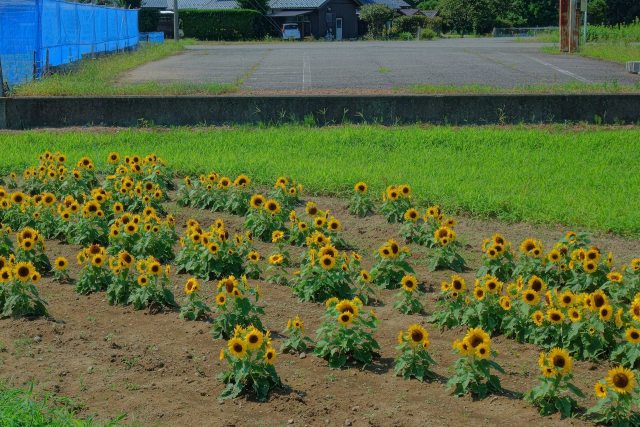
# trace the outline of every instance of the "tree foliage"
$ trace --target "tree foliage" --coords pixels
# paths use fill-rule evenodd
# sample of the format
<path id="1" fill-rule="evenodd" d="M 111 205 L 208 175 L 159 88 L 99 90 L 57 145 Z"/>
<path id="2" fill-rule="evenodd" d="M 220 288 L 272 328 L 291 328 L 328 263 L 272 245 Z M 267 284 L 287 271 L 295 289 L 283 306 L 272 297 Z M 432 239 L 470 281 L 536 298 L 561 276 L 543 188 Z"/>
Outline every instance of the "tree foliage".
<path id="1" fill-rule="evenodd" d="M 360 19 L 368 24 L 368 33 L 374 37 L 379 37 L 384 34 L 385 24 L 394 17 L 394 11 L 386 5 L 378 4 L 370 4 L 362 7 L 360 13 Z"/>

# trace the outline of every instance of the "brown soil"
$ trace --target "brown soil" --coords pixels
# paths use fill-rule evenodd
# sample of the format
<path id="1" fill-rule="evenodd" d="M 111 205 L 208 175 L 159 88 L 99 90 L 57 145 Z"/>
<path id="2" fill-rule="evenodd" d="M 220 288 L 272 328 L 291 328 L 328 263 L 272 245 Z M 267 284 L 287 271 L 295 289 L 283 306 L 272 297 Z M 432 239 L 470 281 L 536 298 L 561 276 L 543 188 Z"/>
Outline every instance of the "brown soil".
<path id="1" fill-rule="evenodd" d="M 81 415 L 97 414 L 101 420 L 127 413 L 127 421 L 155 425 L 375 425 L 379 426 L 448 425 L 512 425 L 515 421 L 535 425 L 587 425 L 582 420 L 560 420 L 559 416 L 541 418 L 535 409 L 516 397 L 537 383 L 537 348 L 500 337 L 494 339 L 494 347 L 499 353 L 497 360 L 508 373 L 500 377 L 507 393 L 478 401 L 450 396 L 444 385 L 455 359 L 450 345 L 464 330 L 440 331 L 425 322 L 425 316 L 400 314 L 392 308 L 393 291 L 379 292 L 384 305 L 375 308 L 382 322 L 376 336 L 382 348 L 380 359 L 365 369 L 355 366 L 340 370 L 328 369 L 327 362 L 312 355 L 280 354 L 275 365 L 286 388 L 271 395 L 268 403 L 259 403 L 245 397 L 221 403 L 216 399 L 223 387 L 216 377 L 224 368 L 224 362 L 218 362 L 218 354 L 225 342 L 211 339 L 207 322 L 182 322 L 174 312 L 153 315 L 126 307 L 110 307 L 103 294 L 77 296 L 72 287 L 45 279 L 39 288 L 49 303 L 51 319 L 25 320 L 0 320 L 0 327 L 0 377 L 17 386 L 34 381 L 36 390 L 68 396 L 82 405 Z M 434 370 L 443 380 L 429 383 L 403 380 L 392 373 L 396 332 L 415 322 L 425 323 L 431 335 L 433 357 L 438 363 Z M 559 227 L 539 227 L 526 224 L 511 224 L 460 217 L 457 232 L 465 244 L 464 255 L 472 269 L 466 276 L 469 281 L 480 264 L 479 247 L 482 239 L 500 231 L 515 243 L 528 236 L 537 236 L 548 246 L 563 235 L 565 230 Z M 393 237 L 399 240 L 398 225 L 387 224 L 380 215 L 362 219 L 349 216 L 344 207 L 344 200 L 324 197 L 310 197 L 343 221 L 345 238 L 365 256 L 365 266 L 370 266 L 373 251 L 386 239 Z M 265 325 L 274 331 L 282 331 L 288 319 L 299 313 L 304 318 L 307 334 L 313 337 L 323 311 L 320 304 L 299 303 L 288 288 L 261 283 L 264 293 Z M 621 264 L 640 252 L 640 241 L 599 234 L 593 241 L 604 250 L 612 250 Z M 576 362 L 576 383 L 591 397 L 594 382 L 605 374 L 608 365 Z M 417 276 L 429 288 L 437 290 L 441 280 L 449 278 L 451 271 L 429 273 L 425 267 L 425 250 L 412 246 Z M 242 218 L 170 206 L 181 224 L 193 216 L 207 226 L 219 215 L 233 228 L 240 229 Z M 47 247 L 50 258 L 61 254 L 74 260 L 78 247 L 51 242 Z M 175 293 L 180 300 L 185 276 L 175 276 Z M 201 292 L 209 302 L 213 301 L 212 283 L 206 283 Z M 433 311 L 435 292 L 424 295 L 428 313 Z M 260 252 L 267 255 L 271 252 L 270 245 L 256 242 Z M 594 397 L 579 402 L 585 406 L 593 405 Z M 300 248 L 290 248 L 295 260 Z M 70 275 L 76 277 L 77 267 L 73 264 Z M 281 339 L 276 333 L 275 342 L 278 347 Z"/>

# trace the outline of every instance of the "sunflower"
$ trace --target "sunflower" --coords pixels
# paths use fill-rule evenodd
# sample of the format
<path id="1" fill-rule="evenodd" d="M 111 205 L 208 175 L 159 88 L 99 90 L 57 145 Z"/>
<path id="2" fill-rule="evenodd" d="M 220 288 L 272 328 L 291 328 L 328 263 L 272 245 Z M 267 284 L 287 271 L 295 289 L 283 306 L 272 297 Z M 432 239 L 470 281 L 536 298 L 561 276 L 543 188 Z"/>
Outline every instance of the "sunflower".
<path id="1" fill-rule="evenodd" d="M 636 379 L 634 373 L 630 370 L 621 366 L 619 366 L 610 370 L 609 369 L 606 379 L 608 385 L 619 394 L 625 394 L 630 393 L 634 390 L 636 383 Z"/>
<path id="2" fill-rule="evenodd" d="M 383 258 L 390 258 L 392 255 L 391 249 L 386 244 L 379 248 L 379 255 Z"/>
<path id="3" fill-rule="evenodd" d="M 118 258 L 120 265 L 124 268 L 128 268 L 133 264 L 134 260 L 134 258 L 128 252 L 124 251 L 118 254 Z"/>
<path id="4" fill-rule="evenodd" d="M 567 350 L 555 347 L 551 350 L 548 355 L 548 360 L 552 367 L 558 371 L 562 375 L 566 375 L 570 373 L 572 369 L 573 365 L 573 361 Z"/>
<path id="5" fill-rule="evenodd" d="M 227 297 L 226 296 L 224 293 L 219 293 L 216 297 L 216 304 L 220 306 L 221 306 L 225 305 Z"/>
<path id="6" fill-rule="evenodd" d="M 528 280 L 528 287 L 538 293 L 541 293 L 546 291 L 547 287 L 546 283 L 539 277 L 535 275 Z"/>
<path id="7" fill-rule="evenodd" d="M 368 271 L 364 270 L 361 270 L 360 275 L 361 279 L 366 283 L 369 283 L 371 280 L 371 275 Z"/>
<path id="8" fill-rule="evenodd" d="M 547 258 L 550 262 L 555 263 L 559 262 L 561 260 L 561 256 L 560 252 L 556 249 L 553 249 L 547 256 Z"/>
<path id="9" fill-rule="evenodd" d="M 112 152 L 108 154 L 108 158 L 107 159 L 109 164 L 110 164 L 114 165 L 119 163 L 120 161 L 120 157 L 119 153 L 115 152 Z"/>
<path id="10" fill-rule="evenodd" d="M 485 288 L 483 288 L 479 286 L 474 289 L 474 296 L 476 300 L 481 301 L 485 298 L 486 293 L 484 289 Z M 450 284 L 447 285 L 450 286 Z"/>
<path id="11" fill-rule="evenodd" d="M 597 382 L 594 386 L 594 388 L 595 394 L 597 398 L 602 399 L 606 397 L 608 393 L 607 394 L 607 389 L 606 385 L 601 382 Z"/>
<path id="12" fill-rule="evenodd" d="M 58 271 L 64 271 L 67 269 L 68 265 L 68 260 L 64 257 L 60 257 L 56 258 L 54 262 L 54 268 Z"/>
<path id="13" fill-rule="evenodd" d="M 551 308 L 547 310 L 547 316 L 546 316 L 548 321 L 554 324 L 558 324 L 562 323 L 565 317 L 563 313 L 559 310 L 554 308 Z"/>
<path id="14" fill-rule="evenodd" d="M 503 309 L 503 310 L 508 311 L 511 309 L 511 300 L 506 296 L 502 296 L 499 301 L 500 305 Z"/>
<path id="15" fill-rule="evenodd" d="M 585 272 L 590 273 L 590 274 L 596 272 L 598 267 L 596 262 L 591 260 L 586 260 L 583 264 L 583 268 Z"/>
<path id="16" fill-rule="evenodd" d="M 324 255 L 320 257 L 320 264 L 324 270 L 332 270 L 334 267 L 336 263 L 336 259 L 332 257 L 329 255 Z"/>
<path id="17" fill-rule="evenodd" d="M 149 263 L 147 267 L 147 271 L 152 275 L 158 275 L 162 273 L 162 267 L 160 263 L 154 260 Z"/>
<path id="18" fill-rule="evenodd" d="M 406 221 L 415 222 L 419 219 L 419 215 L 418 211 L 414 208 L 410 208 L 404 213 L 403 217 Z"/>
<path id="19" fill-rule="evenodd" d="M 190 295 L 198 290 L 199 286 L 197 279 L 193 278 L 190 278 L 186 281 L 184 290 L 187 295 Z"/>
<path id="20" fill-rule="evenodd" d="M 599 309 L 604 306 L 608 304 L 608 300 L 606 294 L 600 289 L 591 294 L 591 299 L 593 303 L 593 307 L 597 309 Z"/>
<path id="21" fill-rule="evenodd" d="M 519 248 L 521 252 L 526 254 L 533 250 L 535 248 L 536 248 L 538 242 L 534 239 L 530 238 L 524 240 L 521 244 Z"/>
<path id="22" fill-rule="evenodd" d="M 228 348 L 230 353 L 234 356 L 241 359 L 245 357 L 247 349 L 247 344 L 244 340 L 234 337 L 228 341 Z"/>
<path id="23" fill-rule="evenodd" d="M 260 260 L 260 256 L 259 252 L 255 251 L 251 251 L 247 256 L 250 262 L 255 263 L 256 263 Z"/>
<path id="24" fill-rule="evenodd" d="M 7 267 L 3 267 L 5 268 L 0 269 L 0 283 L 5 283 L 9 282 L 12 278 L 13 276 L 11 270 Z"/>
<path id="25" fill-rule="evenodd" d="M 338 320 L 342 326 L 347 326 L 351 324 L 354 316 L 351 312 L 344 312 L 339 314 L 338 319 Z"/>
<path id="26" fill-rule="evenodd" d="M 417 289 L 418 282 L 417 284 L 417 280 L 414 275 L 406 274 L 401 280 L 401 284 L 404 290 L 408 292 L 412 292 Z"/>
<path id="27" fill-rule="evenodd" d="M 264 340 L 263 334 L 258 330 L 253 328 L 246 334 L 245 339 L 246 343 L 249 350 L 255 350 L 261 347 Z"/>
<path id="28" fill-rule="evenodd" d="M 363 193 L 367 192 L 368 188 L 367 184 L 361 181 L 354 185 L 354 189 L 356 192 Z"/>
<path id="29" fill-rule="evenodd" d="M 544 315 L 542 311 L 538 310 L 532 314 L 532 319 L 534 323 L 537 326 L 542 326 L 544 319 Z"/>
<path id="30" fill-rule="evenodd" d="M 251 179 L 247 176 L 242 174 L 242 175 L 237 176 L 235 180 L 234 181 L 234 186 L 240 188 L 244 188 L 248 186 L 251 182 Z"/>
<path id="31" fill-rule="evenodd" d="M 489 345 L 488 344 L 482 343 L 475 348 L 475 353 L 478 358 L 483 359 L 487 359 L 489 358 L 491 354 L 491 350 Z"/>
<path id="32" fill-rule="evenodd" d="M 639 321 L 640 321 L 640 300 L 636 300 L 638 301 L 633 301 L 630 308 L 630 313 L 634 320 Z"/>
<path id="33" fill-rule="evenodd" d="M 265 204 L 266 200 L 264 196 L 260 194 L 255 194 L 251 197 L 250 202 L 250 206 L 253 208 L 258 209 L 262 207 Z"/>
<path id="34" fill-rule="evenodd" d="M 358 308 L 356 304 L 350 300 L 340 300 L 336 305 L 336 310 L 341 313 L 349 312 L 350 313 L 354 316 L 358 316 Z"/>
<path id="35" fill-rule="evenodd" d="M 144 286 L 148 285 L 149 281 L 149 277 L 144 274 L 142 274 L 138 277 L 137 282 L 140 286 Z"/>
<path id="36" fill-rule="evenodd" d="M 413 324 L 408 327 L 406 335 L 410 344 L 415 347 L 416 346 L 423 343 L 426 340 L 428 340 L 429 335 L 425 328 L 418 324 Z"/>
<path id="37" fill-rule="evenodd" d="M 607 305 L 602 306 L 599 311 L 599 316 L 600 320 L 605 321 L 610 321 L 613 314 L 613 310 L 611 306 L 607 304 Z"/>
<path id="38" fill-rule="evenodd" d="M 466 290 L 466 284 L 465 280 L 461 276 L 455 275 L 452 276 L 451 285 L 451 289 L 458 292 L 465 292 Z"/>
<path id="39" fill-rule="evenodd" d="M 607 274 L 607 278 L 611 281 L 617 283 L 621 283 L 623 279 L 623 278 L 622 274 L 618 272 L 613 271 Z"/>
<path id="40" fill-rule="evenodd" d="M 280 213 L 281 209 L 280 205 L 277 201 L 273 199 L 270 199 L 265 202 L 265 210 L 274 215 Z"/>
<path id="41" fill-rule="evenodd" d="M 490 345 L 490 337 L 488 333 L 481 328 L 475 328 L 469 329 L 463 340 L 465 342 L 471 347 L 475 349 L 481 344 Z"/>
<path id="42" fill-rule="evenodd" d="M 559 296 L 558 303 L 561 307 L 565 308 L 571 306 L 575 303 L 575 296 L 571 290 L 568 290 L 564 292 Z"/>
<path id="43" fill-rule="evenodd" d="M 635 327 L 630 327 L 626 329 L 625 333 L 625 337 L 628 342 L 634 344 L 640 344 L 640 329 L 639 329 Z"/>
<path id="44" fill-rule="evenodd" d="M 538 303 L 540 299 L 540 297 L 538 293 L 531 289 L 527 289 L 522 293 L 522 297 L 523 301 L 529 305 L 534 305 Z"/>
<path id="45" fill-rule="evenodd" d="M 582 316 L 579 310 L 575 308 L 571 308 L 568 310 L 568 314 L 569 318 L 572 322 L 576 322 L 581 320 L 582 318 Z"/>
<path id="46" fill-rule="evenodd" d="M 410 196 L 412 191 L 410 186 L 405 184 L 406 185 L 400 185 L 398 188 L 399 191 L 402 196 L 406 197 Z"/>

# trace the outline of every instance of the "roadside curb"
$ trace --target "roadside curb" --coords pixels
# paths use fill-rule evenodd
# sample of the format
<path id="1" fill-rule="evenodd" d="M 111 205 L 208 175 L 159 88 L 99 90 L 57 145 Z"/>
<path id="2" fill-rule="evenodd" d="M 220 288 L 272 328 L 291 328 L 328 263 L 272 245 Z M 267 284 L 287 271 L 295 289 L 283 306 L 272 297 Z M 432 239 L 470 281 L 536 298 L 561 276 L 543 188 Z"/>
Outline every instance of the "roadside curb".
<path id="1" fill-rule="evenodd" d="M 124 127 L 258 124 L 273 125 L 291 123 L 303 123 L 320 126 L 349 123 L 374 123 L 386 125 L 420 123 L 463 125 L 584 122 L 591 123 L 635 123 L 640 121 L 640 94 L 577 94 L 565 95 L 553 94 L 543 95 L 537 94 L 493 95 L 376 95 L 254 96 L 167 96 L 71 97 L 31 97 L 3 98 L 0 102 L 0 127 L 11 129 L 26 129 L 43 127 L 94 126 L 111 126 Z"/>

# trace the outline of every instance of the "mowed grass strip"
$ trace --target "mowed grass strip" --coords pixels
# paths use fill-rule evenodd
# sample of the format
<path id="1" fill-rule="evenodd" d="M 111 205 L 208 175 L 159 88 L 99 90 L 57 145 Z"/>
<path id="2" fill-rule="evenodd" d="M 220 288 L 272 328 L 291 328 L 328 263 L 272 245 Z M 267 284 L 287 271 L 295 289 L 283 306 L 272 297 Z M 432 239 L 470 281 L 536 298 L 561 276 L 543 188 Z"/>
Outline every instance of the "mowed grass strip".
<path id="1" fill-rule="evenodd" d="M 178 42 L 167 40 L 162 44 L 142 44 L 136 51 L 108 55 L 94 60 L 88 59 L 83 60 L 73 66 L 70 71 L 53 74 L 42 79 L 17 86 L 12 89 L 12 96 L 93 96 L 116 95 L 214 95 L 238 90 L 235 84 L 210 83 L 205 84 L 185 83 L 176 83 L 168 84 L 153 82 L 134 84 L 118 84 L 117 80 L 121 74 L 146 63 L 158 60 L 182 52 L 185 47 L 194 41 L 188 40 Z"/>
<path id="2" fill-rule="evenodd" d="M 301 181 L 310 192 L 343 195 L 351 194 L 353 183 L 365 180 L 374 192 L 381 192 L 387 184 L 410 183 L 420 204 L 439 204 L 448 210 L 510 221 L 527 221 L 541 223 L 558 223 L 590 230 L 608 231 L 627 236 L 640 236 L 640 152 L 637 148 L 640 132 L 638 127 L 555 126 L 551 127 L 404 127 L 354 126 L 311 128 L 305 126 L 129 130 L 111 131 L 11 132 L 0 134 L 0 167 L 5 170 L 17 170 L 36 161 L 36 156 L 46 149 L 63 151 L 73 162 L 83 155 L 89 155 L 102 167 L 109 151 L 141 154 L 156 153 L 182 174 L 215 171 L 232 176 L 241 173 L 249 173 L 257 183 L 270 184 L 280 175 L 287 175 Z"/>

